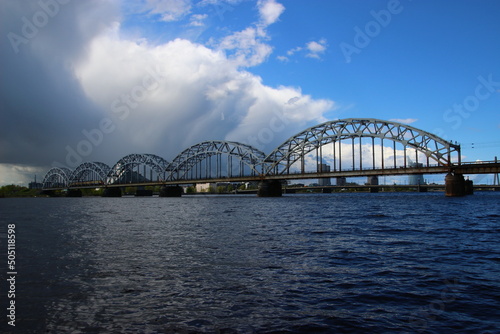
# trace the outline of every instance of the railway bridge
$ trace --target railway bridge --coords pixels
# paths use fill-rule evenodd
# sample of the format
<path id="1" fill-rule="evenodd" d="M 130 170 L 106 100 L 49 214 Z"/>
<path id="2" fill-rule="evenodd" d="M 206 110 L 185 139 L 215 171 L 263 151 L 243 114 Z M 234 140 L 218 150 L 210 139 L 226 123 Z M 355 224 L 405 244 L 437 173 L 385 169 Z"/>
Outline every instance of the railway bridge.
<path id="1" fill-rule="evenodd" d="M 161 185 L 160 196 L 182 196 L 181 185 L 222 182 L 259 182 L 259 196 L 282 196 L 282 181 L 291 180 L 336 178 L 338 185 L 343 183 L 347 177 L 368 177 L 368 184 L 377 190 L 378 176 L 393 175 L 445 174 L 445 195 L 450 196 L 462 196 L 472 192 L 472 181 L 465 180 L 464 175 L 500 173 L 500 164 L 497 160 L 478 163 L 462 162 L 460 145 L 443 139 L 429 132 L 398 122 L 367 118 L 353 118 L 330 121 L 308 128 L 286 140 L 269 154 L 243 143 L 215 140 L 201 142 L 186 149 L 169 161 L 155 154 L 129 154 L 111 166 L 101 162 L 84 162 L 73 170 L 62 167 L 55 167 L 49 170 L 43 180 L 43 191 L 65 190 L 77 196 L 82 188 L 105 188 L 104 196 L 121 196 L 121 188 L 133 186 L 141 190 L 144 186 Z"/>

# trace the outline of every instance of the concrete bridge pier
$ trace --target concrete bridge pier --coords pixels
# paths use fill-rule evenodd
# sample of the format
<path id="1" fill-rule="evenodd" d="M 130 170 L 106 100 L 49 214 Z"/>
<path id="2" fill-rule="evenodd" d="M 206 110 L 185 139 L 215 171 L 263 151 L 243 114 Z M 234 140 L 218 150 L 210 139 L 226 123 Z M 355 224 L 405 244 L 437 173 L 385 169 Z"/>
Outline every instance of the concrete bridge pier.
<path id="1" fill-rule="evenodd" d="M 368 179 L 367 185 L 379 186 L 379 181 L 378 176 L 374 175 L 375 176 L 369 176 Z M 370 193 L 377 193 L 379 192 L 379 188 L 377 187 L 370 187 Z"/>
<path id="2" fill-rule="evenodd" d="M 41 193 L 44 195 L 51 197 L 56 197 L 56 192 L 53 190 L 43 190 Z"/>
<path id="3" fill-rule="evenodd" d="M 182 187 L 178 186 L 165 186 L 165 185 L 160 188 L 159 197 L 181 197 L 183 193 L 183 191 Z"/>
<path id="4" fill-rule="evenodd" d="M 67 189 L 66 194 L 65 192 L 65 197 L 82 197 L 82 191 L 79 189 Z"/>
<path id="5" fill-rule="evenodd" d="M 428 188 L 426 187 L 422 187 L 422 184 L 418 183 L 417 188 L 417 192 L 421 193 L 422 192 L 428 192 Z"/>
<path id="6" fill-rule="evenodd" d="M 454 174 L 450 172 L 446 175 L 445 180 L 445 195 L 448 197 L 457 197 L 462 196 L 469 195 L 473 194 L 473 180 L 465 180 L 463 174 Z"/>
<path id="7" fill-rule="evenodd" d="M 473 181 L 468 179 L 466 180 L 465 181 L 465 185 L 464 183 L 465 189 L 465 195 L 473 195 L 474 191 L 473 190 Z"/>
<path id="8" fill-rule="evenodd" d="M 282 195 L 282 185 L 280 181 L 278 180 L 264 180 L 259 183 L 257 195 L 259 197 L 281 197 Z"/>
<path id="9" fill-rule="evenodd" d="M 142 197 L 151 196 L 153 195 L 153 191 L 152 190 L 148 190 L 143 186 L 139 187 L 137 187 L 135 195 L 137 197 Z"/>
<path id="10" fill-rule="evenodd" d="M 121 197 L 122 195 L 121 189 L 118 187 L 112 187 L 110 188 L 105 188 L 103 193 L 102 196 L 103 197 Z"/>

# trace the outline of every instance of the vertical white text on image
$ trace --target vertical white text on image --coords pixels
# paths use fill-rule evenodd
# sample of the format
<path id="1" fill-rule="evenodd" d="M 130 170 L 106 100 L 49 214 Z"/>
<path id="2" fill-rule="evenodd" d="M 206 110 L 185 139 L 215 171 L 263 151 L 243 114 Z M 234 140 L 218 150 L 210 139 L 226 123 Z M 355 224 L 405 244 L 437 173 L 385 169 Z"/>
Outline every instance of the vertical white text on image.
<path id="1" fill-rule="evenodd" d="M 8 237 L 7 248 L 7 262 L 8 268 L 7 275 L 8 289 L 7 296 L 9 300 L 7 311 L 8 324 L 15 327 L 16 315 L 16 307 L 15 302 L 16 294 L 16 277 L 17 273 L 16 268 L 16 241 L 15 224 L 8 224 L 8 229 L 7 233 Z"/>

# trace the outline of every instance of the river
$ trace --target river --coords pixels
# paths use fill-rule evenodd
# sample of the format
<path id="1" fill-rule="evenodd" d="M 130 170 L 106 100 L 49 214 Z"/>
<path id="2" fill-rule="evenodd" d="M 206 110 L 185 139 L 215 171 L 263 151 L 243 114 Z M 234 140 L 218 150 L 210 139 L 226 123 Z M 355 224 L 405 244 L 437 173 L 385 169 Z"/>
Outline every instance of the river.
<path id="1" fill-rule="evenodd" d="M 2 296 L 7 293 L 7 226 L 14 223 L 16 240 L 16 327 L 2 323 L 2 332 L 23 333 L 421 333 L 500 333 L 500 192 L 479 192 L 472 196 L 448 199 L 441 193 L 357 193 L 289 195 L 279 198 L 259 198 L 254 195 L 202 196 L 185 196 L 181 198 L 37 198 L 0 200 Z M 2 318 L 6 319 L 8 302 L 2 297 Z"/>

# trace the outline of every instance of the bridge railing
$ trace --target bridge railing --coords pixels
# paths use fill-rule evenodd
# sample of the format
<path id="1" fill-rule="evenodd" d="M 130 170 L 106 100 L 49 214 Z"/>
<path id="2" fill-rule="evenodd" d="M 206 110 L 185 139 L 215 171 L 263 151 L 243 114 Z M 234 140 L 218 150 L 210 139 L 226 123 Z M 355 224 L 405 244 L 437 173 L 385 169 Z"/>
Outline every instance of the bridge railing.
<path id="1" fill-rule="evenodd" d="M 327 171 L 313 170 L 307 170 L 303 172 L 299 170 L 293 170 L 288 173 L 280 174 L 281 175 L 295 175 L 302 174 L 306 175 L 311 174 L 319 174 L 338 173 L 358 171 L 372 171 L 377 170 L 375 171 L 406 170 L 421 170 L 437 168 L 445 168 L 443 169 L 449 168 L 449 166 L 445 166 L 438 164 L 430 164 L 432 165 L 418 167 L 412 166 L 399 166 L 393 167 L 395 166 L 386 167 L 382 168 L 377 166 L 373 167 L 372 166 L 360 168 L 344 168 L 341 170 L 331 170 Z M 458 166 L 457 164 L 453 166 Z"/>
<path id="2" fill-rule="evenodd" d="M 497 160 L 485 161 L 481 160 L 481 161 L 462 162 L 461 161 L 461 165 L 466 165 L 483 164 L 490 164 L 499 163 L 499 161 Z"/>

